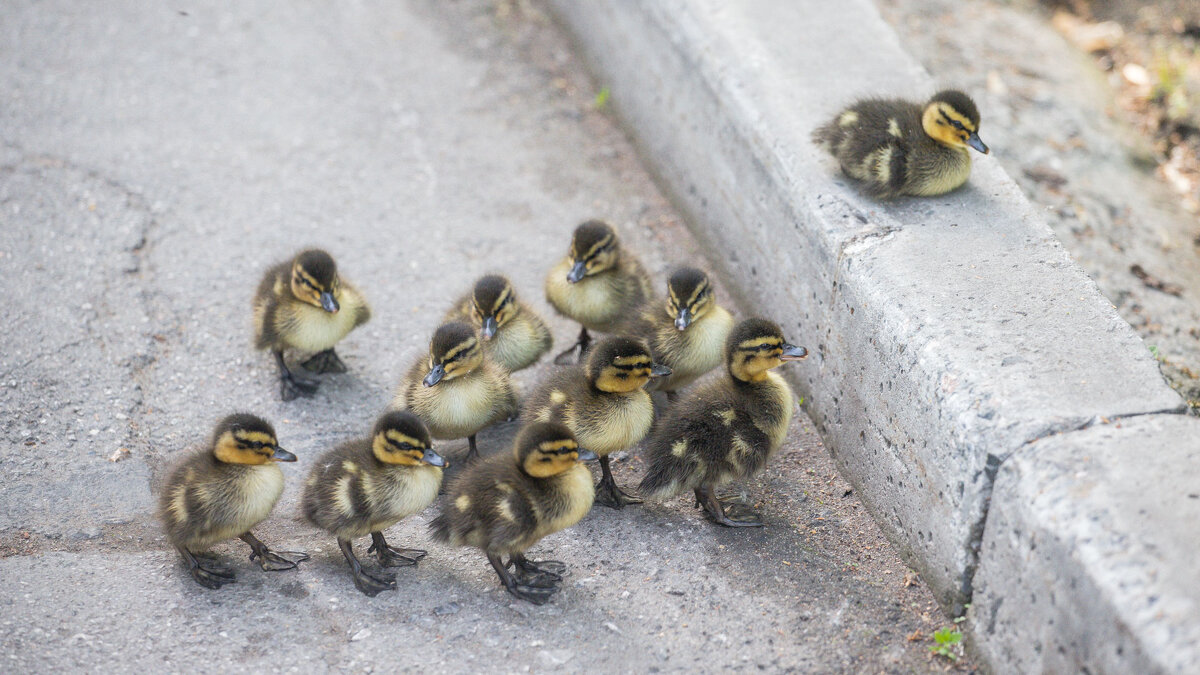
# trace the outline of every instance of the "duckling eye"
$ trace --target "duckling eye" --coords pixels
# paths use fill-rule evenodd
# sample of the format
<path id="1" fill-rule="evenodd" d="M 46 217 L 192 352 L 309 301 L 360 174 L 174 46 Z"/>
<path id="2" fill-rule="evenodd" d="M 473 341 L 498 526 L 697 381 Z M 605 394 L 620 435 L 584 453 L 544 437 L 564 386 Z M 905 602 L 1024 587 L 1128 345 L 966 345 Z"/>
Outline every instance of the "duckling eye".
<path id="1" fill-rule="evenodd" d="M 960 122 L 956 120 L 952 120 L 951 122 L 952 126 L 958 130 L 965 130 L 965 129 L 961 122 Z"/>

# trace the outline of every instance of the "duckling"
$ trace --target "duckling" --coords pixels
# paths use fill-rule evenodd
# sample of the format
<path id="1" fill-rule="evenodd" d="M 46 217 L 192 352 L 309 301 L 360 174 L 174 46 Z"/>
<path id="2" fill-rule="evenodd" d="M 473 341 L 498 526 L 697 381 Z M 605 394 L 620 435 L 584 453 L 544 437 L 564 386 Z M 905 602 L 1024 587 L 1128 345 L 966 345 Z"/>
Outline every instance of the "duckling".
<path id="1" fill-rule="evenodd" d="M 581 447 L 567 426 L 554 422 L 534 423 L 522 428 L 516 437 L 511 454 L 496 454 L 467 468 L 453 484 L 441 512 L 430 524 L 433 539 L 455 546 L 472 546 L 483 550 L 508 593 L 538 605 L 546 603 L 559 588 L 566 565 L 558 561 L 535 561 L 527 559 L 523 553 L 545 536 L 574 525 L 587 514 L 593 504 L 594 492 L 590 473 L 582 462 L 598 459 L 596 454 Z"/>
<path id="2" fill-rule="evenodd" d="M 866 99 L 855 103 L 840 113 L 836 118 L 813 133 L 813 141 L 836 157 L 846 175 L 864 182 L 866 190 L 875 197 L 888 199 L 901 195 L 932 196 L 943 194 L 961 186 L 969 178 L 971 163 L 968 146 L 986 155 L 989 150 L 979 137 L 980 115 L 972 99 L 960 91 L 946 90 L 935 94 L 925 105 L 898 99 Z"/>
<path id="3" fill-rule="evenodd" d="M 675 271 L 668 281 L 668 297 L 664 311 L 658 303 L 648 303 L 639 314 L 621 328 L 621 332 L 627 335 L 645 336 L 654 360 L 670 368 L 672 373 L 667 376 L 653 379 L 644 387 L 649 391 L 660 390 L 665 392 L 670 400 L 674 400 L 677 391 L 711 370 L 722 362 L 725 342 L 733 325 L 733 319 L 729 312 L 717 304 L 708 275 L 700 269 L 685 267 Z"/>
<path id="4" fill-rule="evenodd" d="M 267 517 L 282 493 L 284 477 L 276 462 L 295 462 L 297 457 L 278 445 L 273 427 L 263 419 L 250 414 L 232 414 L 218 422 L 207 447 L 184 458 L 169 474 L 160 496 L 159 513 L 169 539 L 187 563 L 191 576 L 202 586 L 215 589 L 236 580 L 233 572 L 213 562 L 203 551 L 221 541 L 238 537 L 251 547 L 250 561 L 258 560 L 264 571 L 293 569 L 309 556 L 301 552 L 272 551 L 251 533 L 251 529 Z"/>
<path id="5" fill-rule="evenodd" d="M 472 291 L 457 301 L 453 309 L 445 315 L 444 322 L 457 320 L 472 323 L 479 331 L 486 356 L 511 372 L 519 371 L 531 365 L 552 347 L 552 336 L 544 321 L 529 307 L 518 301 L 509 279 L 498 275 L 486 275 L 477 280 Z"/>
<path id="6" fill-rule="evenodd" d="M 650 280 L 641 263 L 630 253 L 621 249 L 614 229 L 604 221 L 590 220 L 575 228 L 568 256 L 551 269 L 545 283 L 546 299 L 560 314 L 581 324 L 581 330 L 575 345 L 555 357 L 555 364 L 569 364 L 572 353 L 579 347 L 579 362 L 583 359 L 591 340 L 589 329 L 603 333 L 614 332 L 622 321 L 637 311 L 651 294 Z"/>
<path id="7" fill-rule="evenodd" d="M 706 383 L 675 406 L 659 424 L 646 447 L 648 470 L 640 485 L 640 490 L 649 497 L 666 498 L 688 489 L 694 491 L 698 506 L 703 506 L 712 520 L 725 526 L 762 526 L 761 517 L 739 504 L 724 504 L 715 496 L 714 489 L 728 482 L 750 476 L 760 471 L 785 438 L 793 410 L 793 398 L 789 386 L 773 369 L 784 362 L 805 358 L 808 350 L 786 343 L 778 324 L 762 319 L 749 319 L 737 324 L 726 342 L 726 360 L 728 377 Z"/>
<path id="8" fill-rule="evenodd" d="M 317 353 L 302 364 L 303 369 L 316 373 L 345 373 L 346 367 L 334 350 L 334 345 L 353 329 L 370 320 L 371 310 L 358 290 L 339 276 L 334 259 L 326 251 L 312 249 L 300 252 L 292 260 L 280 263 L 267 270 L 258 287 L 253 301 L 256 350 L 271 349 L 280 372 L 282 400 L 288 401 L 300 396 L 313 396 L 319 385 L 318 381 L 296 375 L 290 371 L 284 360 L 283 351 L 288 348 Z"/>
<path id="9" fill-rule="evenodd" d="M 532 422 L 562 421 L 583 445 L 599 455 L 602 477 L 596 488 L 596 503 L 619 509 L 628 504 L 642 503 L 639 499 L 622 491 L 616 484 L 610 468 L 608 455 L 639 442 L 649 431 L 654 419 L 653 403 L 644 386 L 651 378 L 671 375 L 670 368 L 654 362 L 646 343 L 632 338 L 611 336 L 600 340 L 588 354 L 584 365 L 562 370 L 551 376 L 530 396 L 526 404 L 522 419 Z"/>
<path id="10" fill-rule="evenodd" d="M 351 539 L 369 534 L 373 542 L 367 553 L 375 552 L 381 566 L 390 567 L 415 565 L 427 553 L 419 549 L 392 548 L 381 532 L 405 517 L 421 511 L 433 501 L 440 488 L 445 460 L 433 450 L 428 431 L 418 417 L 406 411 L 389 411 L 379 418 L 370 438 L 348 442 L 324 453 L 314 465 L 306 482 L 302 503 L 305 517 L 313 524 L 333 534 L 352 572 L 356 587 L 368 597 L 396 587 L 395 575 L 366 572 L 354 554 Z"/>
<path id="11" fill-rule="evenodd" d="M 395 409 L 409 409 L 424 422 L 434 439 L 454 439 L 467 437 L 469 442 L 468 463 L 479 456 L 475 434 L 485 427 L 517 416 L 517 401 L 507 370 L 487 359 L 473 328 L 464 322 L 449 322 L 438 328 L 431 341 L 429 356 L 414 363 L 398 388 L 393 403 Z"/>

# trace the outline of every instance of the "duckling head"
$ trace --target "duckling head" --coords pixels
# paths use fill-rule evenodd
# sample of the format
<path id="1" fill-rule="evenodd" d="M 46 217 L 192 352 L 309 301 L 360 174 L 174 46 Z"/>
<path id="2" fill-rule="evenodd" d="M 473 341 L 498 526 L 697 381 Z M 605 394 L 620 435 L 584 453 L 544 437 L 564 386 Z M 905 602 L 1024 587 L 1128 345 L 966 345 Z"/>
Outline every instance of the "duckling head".
<path id="1" fill-rule="evenodd" d="M 560 474 L 572 468 L 579 462 L 599 459 L 594 452 L 581 448 L 571 431 L 565 425 L 555 422 L 537 422 L 525 426 L 518 434 L 514 442 L 514 452 L 518 465 L 524 473 L 536 478 L 546 478 Z"/>
<path id="2" fill-rule="evenodd" d="M 335 297 L 339 282 L 336 265 L 332 257 L 324 250 L 313 249 L 304 251 L 297 255 L 293 262 L 291 280 L 291 290 L 294 296 L 302 301 L 320 308 L 330 313 L 337 313 L 341 307 Z"/>
<path id="3" fill-rule="evenodd" d="M 798 360 L 807 357 L 807 349 L 786 343 L 779 325 L 764 319 L 753 318 L 742 321 L 731 331 L 726 344 L 726 359 L 729 372 L 735 379 L 751 382 L 760 381 L 766 377 L 767 371 L 780 365 L 785 361 Z"/>
<path id="4" fill-rule="evenodd" d="M 572 265 L 567 274 L 567 282 L 575 283 L 588 276 L 598 274 L 612 268 L 618 261 L 619 249 L 616 234 L 611 226 L 601 220 L 589 220 L 579 225 L 574 232 L 569 257 Z"/>
<path id="5" fill-rule="evenodd" d="M 977 107 L 971 98 L 963 92 L 955 90 L 944 90 L 934 95 L 925 106 L 922 117 L 922 125 L 925 133 L 934 139 L 946 145 L 957 148 L 970 147 L 984 154 L 988 153 L 989 149 L 978 136 L 980 117 Z"/>
<path id="6" fill-rule="evenodd" d="M 707 273 L 695 268 L 686 267 L 676 270 L 671 276 L 668 283 L 668 294 L 667 311 L 674 319 L 676 328 L 680 331 L 686 330 L 691 323 L 705 315 L 714 305 L 713 291 Z"/>
<path id="7" fill-rule="evenodd" d="M 486 275 L 476 282 L 473 292 L 474 313 L 481 324 L 480 335 L 484 341 L 491 339 L 499 328 L 503 326 L 517 314 L 519 309 L 511 284 L 505 277 L 498 275 Z"/>
<path id="8" fill-rule="evenodd" d="M 429 371 L 422 381 L 425 387 L 433 386 L 444 380 L 448 381 L 467 374 L 479 367 L 483 360 L 483 353 L 473 327 L 463 322 L 450 322 L 438 328 L 431 341 L 430 350 Z"/>
<path id="9" fill-rule="evenodd" d="M 273 427 L 263 419 L 252 414 L 238 413 L 228 416 L 220 421 L 214 430 L 213 439 L 213 455 L 220 461 L 228 464 L 251 465 L 260 465 L 275 461 L 293 462 L 297 459 L 295 455 L 279 447 Z"/>
<path id="10" fill-rule="evenodd" d="M 645 343 L 640 340 L 626 337 L 606 337 L 594 345 L 589 352 L 585 365 L 585 373 L 592 386 L 604 392 L 617 393 L 625 393 L 632 392 L 643 386 L 650 378 L 670 375 L 672 371 L 669 367 L 654 362 L 651 354 Z"/>
<path id="11" fill-rule="evenodd" d="M 444 467 L 448 464 L 438 453 L 434 452 L 428 430 L 418 417 L 408 411 L 391 411 L 378 418 L 372 434 L 372 452 L 381 463 L 411 466 L 426 464 L 438 467 Z"/>

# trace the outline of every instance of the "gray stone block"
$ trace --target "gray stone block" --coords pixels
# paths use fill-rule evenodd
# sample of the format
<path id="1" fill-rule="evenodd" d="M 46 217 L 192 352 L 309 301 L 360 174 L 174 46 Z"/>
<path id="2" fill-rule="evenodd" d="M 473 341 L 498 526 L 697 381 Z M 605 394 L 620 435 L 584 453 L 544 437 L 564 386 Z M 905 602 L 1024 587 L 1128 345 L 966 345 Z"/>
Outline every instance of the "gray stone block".
<path id="1" fill-rule="evenodd" d="M 1146 347 L 1069 257 L 1014 184 L 990 157 L 978 157 L 969 185 L 944 197 L 880 204 L 864 197 L 809 140 L 810 131 L 862 93 L 927 96 L 935 87 L 903 50 L 868 0 L 828 3 L 607 1 L 581 3 L 557 0 L 552 3 L 611 94 L 613 105 L 653 166 L 746 304 L 784 324 L 789 339 L 808 347 L 814 356 L 792 371 L 811 415 L 846 476 L 948 610 L 957 613 L 967 599 L 994 474 L 1003 459 L 1030 441 L 1114 416 L 1183 410 L 1182 400 L 1164 383 Z"/>
<path id="2" fill-rule="evenodd" d="M 998 474 L 987 523 L 970 615 L 976 644 L 997 672 L 1200 673 L 1200 568 L 1196 564 L 1200 530 L 1200 420 L 1185 416 L 1158 415 L 1131 419 L 1039 440 L 1007 460 Z"/>

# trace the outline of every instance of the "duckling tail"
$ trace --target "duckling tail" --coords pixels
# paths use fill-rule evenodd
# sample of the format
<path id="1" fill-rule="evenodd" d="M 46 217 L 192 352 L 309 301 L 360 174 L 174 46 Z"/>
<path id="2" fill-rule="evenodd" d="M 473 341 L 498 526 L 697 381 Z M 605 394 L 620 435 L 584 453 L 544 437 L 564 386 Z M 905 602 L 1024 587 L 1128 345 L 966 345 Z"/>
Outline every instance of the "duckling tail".
<path id="1" fill-rule="evenodd" d="M 429 525 L 430 536 L 435 540 L 444 543 L 449 543 L 451 538 L 451 526 L 450 519 L 444 511 L 436 517 Z"/>

